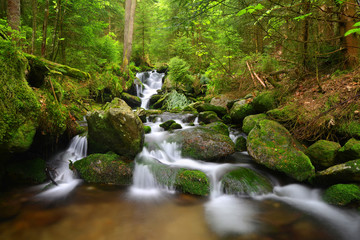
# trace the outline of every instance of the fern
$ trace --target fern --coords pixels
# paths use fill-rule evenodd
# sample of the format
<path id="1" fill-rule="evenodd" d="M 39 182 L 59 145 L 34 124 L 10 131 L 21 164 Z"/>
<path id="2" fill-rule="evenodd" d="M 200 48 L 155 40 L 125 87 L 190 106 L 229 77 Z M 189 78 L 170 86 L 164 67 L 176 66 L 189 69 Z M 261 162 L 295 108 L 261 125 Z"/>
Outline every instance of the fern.
<path id="1" fill-rule="evenodd" d="M 168 96 L 167 100 L 166 101 L 166 106 L 167 110 L 171 110 L 172 109 L 177 108 L 181 110 L 183 109 L 191 103 L 191 101 L 187 99 L 185 95 L 181 93 L 179 93 L 175 90 L 173 90 Z"/>

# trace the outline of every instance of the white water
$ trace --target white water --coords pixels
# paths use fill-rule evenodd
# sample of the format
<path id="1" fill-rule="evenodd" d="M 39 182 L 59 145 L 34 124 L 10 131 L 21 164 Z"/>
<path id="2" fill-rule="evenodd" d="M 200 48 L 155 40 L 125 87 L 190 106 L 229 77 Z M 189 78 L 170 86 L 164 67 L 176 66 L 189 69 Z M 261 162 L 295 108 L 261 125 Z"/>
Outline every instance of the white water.
<path id="1" fill-rule="evenodd" d="M 162 78 L 163 78 L 165 74 L 161 73 L 157 73 L 156 71 L 150 71 L 152 72 L 147 72 L 137 73 L 136 76 L 142 83 L 143 87 L 139 84 L 136 85 L 137 92 L 137 96 L 141 98 L 142 102 L 141 104 L 141 108 L 148 109 L 149 107 L 149 103 L 151 96 L 157 93 L 157 90 L 161 89 L 162 85 Z"/>
<path id="2" fill-rule="evenodd" d="M 45 190 L 36 196 L 37 199 L 46 200 L 51 200 L 65 197 L 82 181 L 76 177 L 74 172 L 69 168 L 70 161 L 74 163 L 75 162 L 87 156 L 87 138 L 85 137 L 75 136 L 71 141 L 69 147 L 64 151 L 58 154 L 52 159 L 49 162 L 50 167 L 54 176 L 54 181 L 59 185 L 55 186 L 52 186 L 50 181 L 37 187 L 42 189 L 47 186 L 50 186 L 49 189 Z"/>

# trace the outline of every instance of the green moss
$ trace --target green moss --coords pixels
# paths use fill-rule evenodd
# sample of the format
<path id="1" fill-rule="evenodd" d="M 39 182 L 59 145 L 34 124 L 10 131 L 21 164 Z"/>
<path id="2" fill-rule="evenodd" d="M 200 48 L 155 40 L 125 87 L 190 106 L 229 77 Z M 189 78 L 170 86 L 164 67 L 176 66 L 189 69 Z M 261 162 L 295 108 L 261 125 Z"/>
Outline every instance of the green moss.
<path id="1" fill-rule="evenodd" d="M 211 111 L 216 113 L 216 114 L 220 116 L 224 116 L 227 112 L 226 108 L 220 106 L 216 106 L 208 103 L 203 103 L 196 106 L 196 110 L 199 112 Z"/>
<path id="2" fill-rule="evenodd" d="M 360 141 L 353 138 L 348 141 L 347 141 L 343 147 L 339 149 L 337 158 L 340 162 L 344 162 L 360 158 Z"/>
<path id="3" fill-rule="evenodd" d="M 273 187 L 269 179 L 251 169 L 245 168 L 239 168 L 228 173 L 222 178 L 222 182 L 224 187 L 225 192 L 229 194 L 245 194 L 249 195 L 256 194 L 262 194 L 271 192 Z"/>
<path id="4" fill-rule="evenodd" d="M 358 185 L 352 184 L 337 184 L 328 188 L 325 192 L 323 196 L 324 200 L 330 204 L 336 205 L 339 206 L 345 206 L 351 203 L 360 203 L 360 188 Z"/>
<path id="5" fill-rule="evenodd" d="M 266 113 L 270 118 L 279 122 L 291 122 L 296 120 L 298 115 L 298 112 L 296 107 L 297 106 L 289 104 L 291 105 L 287 105 L 281 108 L 274 109 L 270 110 Z"/>
<path id="6" fill-rule="evenodd" d="M 147 134 L 151 132 L 151 127 L 149 126 L 144 126 L 144 130 L 145 134 Z"/>
<path id="7" fill-rule="evenodd" d="M 125 157 L 119 156 L 116 154 L 110 152 L 106 154 L 92 154 L 87 157 L 75 162 L 73 165 L 80 175 L 86 182 L 93 183 L 102 183 L 122 185 L 127 185 L 131 184 L 132 180 L 132 173 L 133 165 L 126 162 L 130 161 Z"/>
<path id="8" fill-rule="evenodd" d="M 244 136 L 240 136 L 236 139 L 235 146 L 235 150 L 238 151 L 246 151 L 247 147 L 246 149 L 246 141 L 247 141 L 245 137 Z"/>
<path id="9" fill-rule="evenodd" d="M 260 113 L 262 114 L 250 115 L 244 118 L 243 122 L 242 129 L 244 133 L 249 134 L 249 133 L 255 126 L 259 121 L 267 118 L 266 114 Z"/>
<path id="10" fill-rule="evenodd" d="M 233 123 L 238 124 L 242 124 L 243 119 L 247 116 L 255 113 L 253 105 L 251 103 L 247 103 L 246 100 L 240 100 L 233 105 L 230 111 L 230 116 Z"/>
<path id="11" fill-rule="evenodd" d="M 221 120 L 215 112 L 211 111 L 207 111 L 203 112 L 200 112 L 199 115 L 199 121 L 205 123 L 205 124 L 221 121 Z"/>
<path id="12" fill-rule="evenodd" d="M 347 121 L 340 123 L 337 127 L 336 125 L 336 130 L 338 134 L 348 138 L 351 137 L 355 138 L 360 139 L 360 122 L 358 121 Z"/>
<path id="13" fill-rule="evenodd" d="M 335 165 L 335 158 L 338 151 L 341 147 L 339 143 L 323 140 L 319 140 L 313 144 L 307 149 L 305 153 L 309 156 L 312 162 L 317 169 L 322 169 Z"/>
<path id="14" fill-rule="evenodd" d="M 176 177 L 175 184 L 176 189 L 182 192 L 196 195 L 205 196 L 209 194 L 210 192 L 210 184 L 208 178 L 203 172 L 196 170 L 187 170 L 181 169 L 183 170 L 180 170 Z"/>
<path id="15" fill-rule="evenodd" d="M 224 135 L 229 136 L 229 130 L 227 125 L 221 122 L 215 122 L 205 125 L 206 128 L 210 128 Z"/>
<path id="16" fill-rule="evenodd" d="M 254 99 L 252 103 L 253 103 L 254 108 L 255 112 L 259 113 L 263 113 L 270 110 L 275 108 L 277 104 L 277 99 L 276 101 L 275 93 L 271 91 L 265 91 L 267 92 L 263 92 L 256 97 Z"/>

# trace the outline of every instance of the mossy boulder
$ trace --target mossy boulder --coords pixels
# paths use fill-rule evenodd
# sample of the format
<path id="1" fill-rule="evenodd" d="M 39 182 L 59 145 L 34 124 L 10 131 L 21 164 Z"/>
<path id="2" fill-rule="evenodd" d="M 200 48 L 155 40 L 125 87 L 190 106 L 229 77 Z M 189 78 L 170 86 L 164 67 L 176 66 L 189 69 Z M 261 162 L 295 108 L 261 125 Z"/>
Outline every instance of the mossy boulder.
<path id="1" fill-rule="evenodd" d="M 354 121 L 347 121 L 339 123 L 339 125 L 335 126 L 335 130 L 337 133 L 337 134 L 348 138 L 352 137 L 355 138 L 360 139 L 360 121 L 352 120 Z"/>
<path id="2" fill-rule="evenodd" d="M 211 111 L 206 111 L 204 112 L 200 112 L 199 115 L 199 121 L 204 123 L 207 124 L 209 123 L 221 121 L 221 120 L 215 112 Z"/>
<path id="3" fill-rule="evenodd" d="M 157 101 L 161 99 L 163 95 L 159 94 L 155 94 L 151 96 L 149 102 L 150 106 L 151 106 L 157 102 Z"/>
<path id="4" fill-rule="evenodd" d="M 345 163 L 336 165 L 322 171 L 318 172 L 313 180 L 314 183 L 318 183 L 320 184 L 327 185 L 337 183 L 339 183 L 360 182 L 360 159 L 356 159 L 358 160 L 349 161 Z"/>
<path id="5" fill-rule="evenodd" d="M 165 122 L 161 124 L 160 123 L 160 128 L 161 126 L 164 130 L 169 131 L 177 129 L 182 129 L 182 128 L 181 124 L 177 123 L 173 120 L 169 120 Z"/>
<path id="6" fill-rule="evenodd" d="M 330 187 L 324 192 L 323 199 L 328 203 L 333 205 L 342 206 L 346 206 L 353 203 L 359 206 L 360 202 L 360 188 L 358 185 L 352 184 L 337 184 Z"/>
<path id="7" fill-rule="evenodd" d="M 166 108 L 166 101 L 168 97 L 169 94 L 166 94 L 162 95 L 160 99 L 155 102 L 155 103 L 150 105 L 150 109 L 159 109 Z"/>
<path id="8" fill-rule="evenodd" d="M 224 189 L 227 194 L 250 195 L 255 195 L 268 193 L 272 191 L 273 187 L 271 181 L 266 177 L 249 168 L 244 168 L 240 168 L 232 171 L 224 175 L 222 179 L 222 183 L 224 187 Z"/>
<path id="9" fill-rule="evenodd" d="M 92 153 L 105 153 L 109 151 L 112 151 L 120 155 L 126 156 L 132 160 L 142 149 L 144 142 L 144 128 L 140 119 L 123 100 L 116 98 L 107 106 L 105 110 L 95 111 L 87 115 L 88 127 L 88 141 L 89 151 Z"/>
<path id="10" fill-rule="evenodd" d="M 241 151 L 239 152 L 245 151 L 247 150 L 246 143 L 247 141 L 245 137 L 240 135 L 240 136 L 236 138 L 235 145 L 235 150 L 237 151 Z"/>
<path id="11" fill-rule="evenodd" d="M 248 102 L 244 99 L 243 99 L 234 103 L 231 109 L 230 108 L 230 113 L 231 121 L 236 124 L 242 124 L 243 119 L 247 116 L 254 114 L 255 114 L 255 111 L 252 104 Z"/>
<path id="12" fill-rule="evenodd" d="M 337 159 L 341 162 L 345 162 L 356 159 L 360 159 L 360 141 L 355 139 L 356 138 L 352 138 L 346 142 L 344 146 L 340 148 L 338 152 Z"/>
<path id="13" fill-rule="evenodd" d="M 227 113 L 227 109 L 223 107 L 219 106 L 217 106 L 207 103 L 202 103 L 194 106 L 198 112 L 203 112 L 210 111 L 215 112 L 219 117 L 223 116 Z"/>
<path id="14" fill-rule="evenodd" d="M 19 161 L 13 161 L 7 165 L 5 171 L 6 181 L 13 184 L 36 184 L 43 183 L 47 178 L 45 173 L 45 169 L 46 165 L 44 160 L 40 158 L 33 159 L 26 159 Z"/>
<path id="15" fill-rule="evenodd" d="M 130 159 L 123 156 L 120 156 L 114 153 L 109 152 L 105 154 L 92 154 L 82 159 L 75 162 L 73 166 L 77 171 L 82 179 L 89 183 L 100 183 L 122 185 L 131 185 L 132 181 L 133 164 L 129 163 Z"/>
<path id="16" fill-rule="evenodd" d="M 235 152 L 235 145 L 230 138 L 230 137 L 220 133 L 217 131 L 209 128 L 203 127 L 194 127 L 196 128 L 185 129 L 177 132 L 173 135 L 169 137 L 168 141 L 177 143 L 181 146 L 182 156 L 207 161 L 213 161 L 218 160 L 230 155 Z"/>
<path id="17" fill-rule="evenodd" d="M 254 108 L 255 112 L 259 113 L 263 113 L 275 108 L 276 108 L 277 104 L 277 102 L 275 94 L 273 91 L 266 91 L 259 94 L 259 95 L 254 98 L 252 103 Z"/>
<path id="18" fill-rule="evenodd" d="M 315 167 L 317 169 L 325 169 L 332 166 L 336 164 L 336 155 L 341 146 L 339 143 L 325 140 L 319 140 L 313 144 L 306 150 L 306 154 L 310 159 L 312 163 Z"/>
<path id="19" fill-rule="evenodd" d="M 212 129 L 224 135 L 229 136 L 229 130 L 227 125 L 222 122 L 215 122 L 205 125 L 204 126 L 204 127 Z"/>
<path id="20" fill-rule="evenodd" d="M 256 162 L 269 168 L 275 170 L 282 172 L 291 177 L 299 181 L 303 181 L 315 175 L 315 170 L 309 158 L 301 151 L 302 147 L 291 135 L 287 129 L 277 122 L 270 120 L 261 120 L 250 132 L 247 139 L 247 148 L 249 155 L 253 157 Z"/>
<path id="21" fill-rule="evenodd" d="M 147 134 L 151 132 L 151 127 L 149 126 L 144 126 L 144 130 L 145 134 Z"/>
<path id="22" fill-rule="evenodd" d="M 186 193 L 202 196 L 206 196 L 209 195 L 210 191 L 210 183 L 208 178 L 205 173 L 202 172 L 197 170 L 189 170 L 183 169 L 178 172 L 178 173 L 176 177 L 175 184 L 175 188 L 179 191 Z"/>
<path id="23" fill-rule="evenodd" d="M 34 137 L 37 125 L 41 107 L 36 95 L 27 82 L 25 76 L 28 66 L 28 62 L 24 56 L 20 53 L 12 42 L 0 39 L 0 84 L 1 88 L 0 101 L 0 150 L 1 160 L 4 160 L 6 154 L 12 153 L 23 152 L 29 149 Z"/>
<path id="24" fill-rule="evenodd" d="M 138 97 L 125 92 L 122 92 L 121 97 L 129 106 L 133 108 L 140 107 L 141 105 L 141 99 Z"/>
<path id="25" fill-rule="evenodd" d="M 287 105 L 281 108 L 278 108 L 267 111 L 266 113 L 269 118 L 279 122 L 292 122 L 296 120 L 299 114 L 298 113 L 297 107 L 293 105 Z"/>
<path id="26" fill-rule="evenodd" d="M 248 133 L 255 127 L 256 123 L 260 121 L 260 120 L 267 119 L 267 118 L 266 114 L 262 113 L 261 114 L 251 115 L 248 116 L 244 118 L 242 127 L 242 131 L 246 134 L 250 134 Z"/>

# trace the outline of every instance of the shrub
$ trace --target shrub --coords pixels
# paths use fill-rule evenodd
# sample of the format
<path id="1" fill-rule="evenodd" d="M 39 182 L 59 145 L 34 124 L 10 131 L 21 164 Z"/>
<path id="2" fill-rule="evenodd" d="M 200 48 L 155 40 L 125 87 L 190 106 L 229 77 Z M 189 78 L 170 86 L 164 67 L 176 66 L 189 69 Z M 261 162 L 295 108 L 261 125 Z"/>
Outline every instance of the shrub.
<path id="1" fill-rule="evenodd" d="M 174 82 L 177 88 L 182 84 L 186 86 L 190 86 L 192 85 L 193 79 L 189 71 L 189 65 L 182 59 L 178 57 L 175 57 L 170 60 L 169 65 L 169 75 L 170 79 Z"/>
<path id="2" fill-rule="evenodd" d="M 170 109 L 178 108 L 181 110 L 183 109 L 191 103 L 191 101 L 187 99 L 185 95 L 181 93 L 179 93 L 175 90 L 173 90 L 168 96 L 168 97 L 166 100 L 166 106 L 167 110 L 172 110 Z"/>

